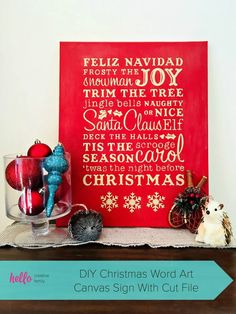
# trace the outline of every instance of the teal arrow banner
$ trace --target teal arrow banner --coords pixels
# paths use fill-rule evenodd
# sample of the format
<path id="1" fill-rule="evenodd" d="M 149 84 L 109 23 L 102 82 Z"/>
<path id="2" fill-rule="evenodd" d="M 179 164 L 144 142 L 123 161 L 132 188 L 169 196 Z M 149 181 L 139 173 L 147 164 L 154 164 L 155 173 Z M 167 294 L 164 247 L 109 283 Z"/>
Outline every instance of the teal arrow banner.
<path id="1" fill-rule="evenodd" d="M 213 261 L 0 261 L 0 300 L 214 300 L 233 280 Z"/>

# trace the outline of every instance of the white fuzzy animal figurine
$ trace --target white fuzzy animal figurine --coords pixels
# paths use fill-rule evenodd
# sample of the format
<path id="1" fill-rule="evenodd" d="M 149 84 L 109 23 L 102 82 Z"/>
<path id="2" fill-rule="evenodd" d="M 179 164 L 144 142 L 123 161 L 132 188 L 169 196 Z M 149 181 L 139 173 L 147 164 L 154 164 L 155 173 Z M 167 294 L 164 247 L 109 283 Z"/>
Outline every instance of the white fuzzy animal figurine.
<path id="1" fill-rule="evenodd" d="M 202 207 L 203 217 L 201 222 L 198 228 L 198 233 L 195 240 L 199 242 L 203 242 L 212 246 L 223 246 L 228 245 L 231 241 L 232 233 L 232 229 L 230 221 L 228 216 L 225 210 L 223 209 L 224 205 L 219 203 L 208 197 L 205 197 L 201 199 L 200 203 Z"/>

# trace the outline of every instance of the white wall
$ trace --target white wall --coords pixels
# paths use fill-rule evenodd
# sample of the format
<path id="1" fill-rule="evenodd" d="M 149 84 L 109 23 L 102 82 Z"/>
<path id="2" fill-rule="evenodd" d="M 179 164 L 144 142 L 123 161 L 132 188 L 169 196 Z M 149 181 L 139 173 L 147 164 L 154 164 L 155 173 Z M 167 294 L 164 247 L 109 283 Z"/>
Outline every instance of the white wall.
<path id="1" fill-rule="evenodd" d="M 235 86 L 236 58 L 236 0 L 99 0 L 0 0 L 0 156 L 5 154 L 25 151 L 35 138 L 39 138 L 52 146 L 56 144 L 58 133 L 58 105 L 59 54 L 58 45 L 59 41 L 180 41 L 209 40 L 209 102 L 210 192 L 218 200 L 224 203 L 233 221 L 234 230 L 236 230 L 236 129 L 236 90 Z M 4 200 L 4 177 L 3 166 L 1 161 L 0 200 L 0 232 L 10 221 L 5 217 Z"/>

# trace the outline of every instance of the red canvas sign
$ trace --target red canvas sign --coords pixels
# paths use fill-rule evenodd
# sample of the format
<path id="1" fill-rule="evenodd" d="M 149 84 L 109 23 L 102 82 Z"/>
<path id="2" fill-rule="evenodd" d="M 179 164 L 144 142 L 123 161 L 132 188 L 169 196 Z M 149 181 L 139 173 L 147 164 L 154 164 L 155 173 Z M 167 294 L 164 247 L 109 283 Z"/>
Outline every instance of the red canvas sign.
<path id="1" fill-rule="evenodd" d="M 109 43 L 94 43 L 62 42 L 60 48 L 60 120 L 59 139 L 72 156 L 72 189 L 73 203 L 84 203 L 87 207 L 102 212 L 104 226 L 136 226 L 169 227 L 168 214 L 175 198 L 185 187 L 185 174 L 187 169 L 191 169 L 197 182 L 204 175 L 208 174 L 207 104 L 207 42 Z M 68 217 L 57 222 L 58 225 L 64 225 Z"/>

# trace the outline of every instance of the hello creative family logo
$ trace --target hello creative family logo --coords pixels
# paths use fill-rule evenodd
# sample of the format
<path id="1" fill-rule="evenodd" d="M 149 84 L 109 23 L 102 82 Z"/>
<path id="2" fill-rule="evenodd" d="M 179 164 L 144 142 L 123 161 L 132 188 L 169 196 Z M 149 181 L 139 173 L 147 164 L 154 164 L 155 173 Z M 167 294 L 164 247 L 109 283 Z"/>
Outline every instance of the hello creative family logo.
<path id="1" fill-rule="evenodd" d="M 28 283 L 32 282 L 32 276 L 29 275 L 28 272 L 20 272 L 20 273 L 16 275 L 12 272 L 10 273 L 9 282 L 12 284 L 18 283 L 21 284 L 30 284 Z"/>

